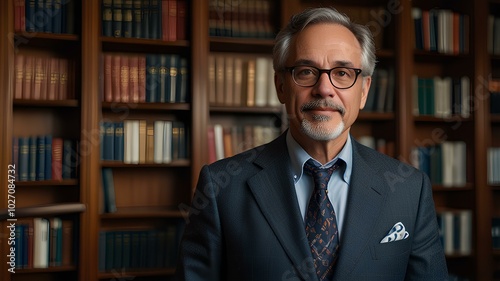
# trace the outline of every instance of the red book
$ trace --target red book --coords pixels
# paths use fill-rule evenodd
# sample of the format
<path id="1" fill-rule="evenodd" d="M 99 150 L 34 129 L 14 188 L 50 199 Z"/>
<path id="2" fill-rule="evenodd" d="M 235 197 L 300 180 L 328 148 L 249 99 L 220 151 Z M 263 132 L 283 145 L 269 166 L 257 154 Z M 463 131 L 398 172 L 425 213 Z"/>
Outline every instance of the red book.
<path id="1" fill-rule="evenodd" d="M 49 71 L 50 75 L 48 88 L 47 93 L 47 98 L 50 100 L 55 100 L 58 98 L 59 94 L 60 75 L 59 68 L 59 59 L 57 58 L 50 58 Z"/>
<path id="2" fill-rule="evenodd" d="M 31 94 L 34 83 L 33 84 L 34 78 L 34 59 L 32 56 L 29 56 L 25 57 L 24 77 L 23 90 L 23 99 L 31 99 Z"/>
<path id="3" fill-rule="evenodd" d="M 112 55 L 108 53 L 105 53 L 103 61 L 104 65 L 103 70 L 104 68 L 104 88 L 103 101 L 110 102 L 114 101 L 113 100 L 112 81 Z"/>
<path id="4" fill-rule="evenodd" d="M 207 130 L 207 135 L 208 155 L 208 163 L 212 163 L 216 161 L 215 135 L 214 128 L 213 126 L 209 126 Z"/>
<path id="5" fill-rule="evenodd" d="M 187 9 L 186 5 L 186 0 L 178 0 L 177 3 L 177 28 L 176 32 L 177 40 L 186 40 L 186 9 Z"/>
<path id="6" fill-rule="evenodd" d="M 17 32 L 24 32 L 25 30 L 24 20 L 25 14 L 25 0 L 13 0 L 14 2 L 14 19 L 15 17 L 14 26 L 14 31 Z"/>
<path id="7" fill-rule="evenodd" d="M 129 57 L 129 72 L 130 80 L 129 78 L 130 84 L 130 96 L 131 102 L 138 103 L 139 101 L 139 56 L 137 55 L 133 55 Z"/>
<path id="8" fill-rule="evenodd" d="M 169 34 L 168 27 L 168 22 L 169 8 L 168 4 L 170 0 L 161 0 L 161 18 L 162 32 L 161 39 L 164 41 L 168 41 L 168 32 Z"/>
<path id="9" fill-rule="evenodd" d="M 31 99 L 37 100 L 41 99 L 41 95 L 42 89 L 41 91 L 42 86 L 42 82 L 44 79 L 45 72 L 44 67 L 44 59 L 40 57 L 35 57 L 34 74 L 34 90 L 32 94 Z"/>
<path id="10" fill-rule="evenodd" d="M 68 59 L 59 59 L 59 83 L 58 96 L 57 98 L 61 100 L 65 100 L 69 98 L 68 94 L 69 82 L 69 64 Z"/>
<path id="11" fill-rule="evenodd" d="M 50 58 L 48 58 L 44 57 L 43 59 L 42 57 L 42 72 L 43 72 L 41 85 L 40 92 L 40 99 L 45 100 L 49 99 L 48 98 L 48 92 L 47 94 L 50 78 Z"/>
<path id="12" fill-rule="evenodd" d="M 53 138 L 52 143 L 52 179 L 55 180 L 62 180 L 62 161 L 63 143 L 63 139 L 61 138 Z"/>
<path id="13" fill-rule="evenodd" d="M 23 87 L 24 67 L 24 55 L 20 54 L 19 54 L 15 56 L 15 76 L 14 95 L 14 99 L 22 99 L 23 93 Z"/>
<path id="14" fill-rule="evenodd" d="M 139 102 L 145 102 L 146 100 L 146 56 L 142 55 L 140 55 L 138 59 L 138 78 L 139 76 L 138 84 L 139 98 Z"/>
<path id="15" fill-rule="evenodd" d="M 129 102 L 129 95 L 130 97 L 129 89 L 130 91 L 129 85 L 129 81 L 130 77 L 129 72 L 130 68 L 129 63 L 129 56 L 127 55 L 121 55 L 120 64 L 120 91 L 121 101 L 124 102 Z"/>
<path id="16" fill-rule="evenodd" d="M 177 34 L 176 36 L 177 30 L 177 0 L 169 0 L 168 7 L 168 41 L 176 41 L 177 39 Z"/>
<path id="17" fill-rule="evenodd" d="M 119 102 L 121 101 L 120 90 L 120 62 L 121 56 L 117 54 L 113 54 L 115 55 L 112 55 L 112 64 L 111 71 L 112 83 L 113 101 L 115 102 Z"/>

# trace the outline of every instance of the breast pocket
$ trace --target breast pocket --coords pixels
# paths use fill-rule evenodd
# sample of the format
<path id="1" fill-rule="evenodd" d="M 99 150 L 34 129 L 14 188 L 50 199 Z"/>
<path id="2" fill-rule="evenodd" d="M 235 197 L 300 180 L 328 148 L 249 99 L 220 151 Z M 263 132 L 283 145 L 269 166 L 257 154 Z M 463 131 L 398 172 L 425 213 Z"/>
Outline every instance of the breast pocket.
<path id="1" fill-rule="evenodd" d="M 411 247 L 411 239 L 405 239 L 403 240 L 396 241 L 385 243 L 379 243 L 371 247 L 371 254 L 373 259 L 376 260 L 387 258 L 392 258 L 395 256 L 405 255 L 409 255 Z"/>

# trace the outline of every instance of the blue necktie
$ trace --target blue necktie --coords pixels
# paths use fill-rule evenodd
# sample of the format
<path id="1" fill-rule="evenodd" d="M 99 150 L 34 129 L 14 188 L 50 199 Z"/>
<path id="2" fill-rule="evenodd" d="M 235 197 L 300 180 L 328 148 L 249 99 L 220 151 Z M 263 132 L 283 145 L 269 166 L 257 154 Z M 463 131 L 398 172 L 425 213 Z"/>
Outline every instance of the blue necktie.
<path id="1" fill-rule="evenodd" d="M 313 177 L 314 183 L 314 190 L 309 202 L 305 220 L 306 224 L 306 232 L 314 261 L 315 269 L 320 281 L 330 280 L 333 274 L 333 270 L 337 257 L 337 252 L 339 245 L 337 224 L 334 209 L 327 195 L 327 190 L 328 182 L 334 170 L 339 167 L 336 163 L 332 167 L 325 169 L 321 169 L 310 159 L 304 164 L 304 172 Z"/>

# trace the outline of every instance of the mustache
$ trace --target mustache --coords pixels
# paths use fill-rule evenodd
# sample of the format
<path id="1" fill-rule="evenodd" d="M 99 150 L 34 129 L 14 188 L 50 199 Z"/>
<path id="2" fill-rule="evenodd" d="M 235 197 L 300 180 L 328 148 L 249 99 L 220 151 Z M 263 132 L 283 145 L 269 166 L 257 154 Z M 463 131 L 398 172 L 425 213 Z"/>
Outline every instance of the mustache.
<path id="1" fill-rule="evenodd" d="M 341 116 L 345 116 L 345 108 L 338 104 L 330 100 L 320 99 L 316 99 L 318 100 L 313 100 L 306 103 L 301 106 L 301 112 L 317 109 L 315 108 L 329 108 L 336 111 L 340 112 Z"/>

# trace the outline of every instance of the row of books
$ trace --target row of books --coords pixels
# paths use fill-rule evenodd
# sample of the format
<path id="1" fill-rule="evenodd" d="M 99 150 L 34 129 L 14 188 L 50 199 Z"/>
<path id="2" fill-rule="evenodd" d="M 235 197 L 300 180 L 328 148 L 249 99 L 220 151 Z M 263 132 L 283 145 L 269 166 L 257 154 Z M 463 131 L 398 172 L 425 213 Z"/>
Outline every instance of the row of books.
<path id="1" fill-rule="evenodd" d="M 270 39 L 274 38 L 275 33 L 273 23 L 275 15 L 273 12 L 274 1 L 268 0 L 241 0 L 237 1 L 229 0 L 216 0 L 210 1 L 209 12 L 209 36 L 235 37 L 250 38 L 266 38 Z"/>
<path id="2" fill-rule="evenodd" d="M 500 185 L 500 147 L 490 147 L 488 150 L 488 180 L 489 184 L 494 185 Z"/>
<path id="3" fill-rule="evenodd" d="M 500 114 L 500 79 L 496 78 L 497 79 L 491 79 L 488 83 L 488 89 L 490 93 L 490 113 L 493 114 Z"/>
<path id="4" fill-rule="evenodd" d="M 15 246 L 15 252 L 16 268 L 20 269 L 57 267 L 58 266 L 68 266 L 72 265 L 76 254 L 74 242 L 74 221 L 67 219 L 62 219 L 58 217 L 44 218 L 37 217 L 33 218 L 20 219 L 15 226 L 15 244 L 10 246 Z"/>
<path id="5" fill-rule="evenodd" d="M 415 44 L 416 49 L 454 55 L 461 54 L 467 54 L 469 51 L 469 41 L 470 37 L 469 16 L 446 9 L 439 9 L 423 10 L 417 7 L 412 7 L 412 15 L 414 24 Z"/>
<path id="6" fill-rule="evenodd" d="M 492 220 L 492 245 L 494 249 L 500 249 L 500 217 L 494 217 Z"/>
<path id="7" fill-rule="evenodd" d="M 372 80 L 370 88 L 365 106 L 363 110 L 370 112 L 393 112 L 394 108 L 395 79 L 394 69 L 390 67 L 391 68 L 377 68 L 374 72 L 372 76 Z"/>
<path id="8" fill-rule="evenodd" d="M 14 7 L 14 28 L 15 32 L 41 32 L 59 34 L 75 34 L 75 10 L 79 3 L 75 0 L 12 0 Z"/>
<path id="9" fill-rule="evenodd" d="M 119 102 L 136 103 L 149 102 L 153 103 L 157 102 L 164 103 L 184 103 L 187 99 L 188 74 L 187 65 L 187 59 L 175 54 L 149 54 L 147 55 L 141 54 L 104 53 L 102 62 L 103 64 L 104 77 L 102 101 L 111 102 Z"/>
<path id="10" fill-rule="evenodd" d="M 280 105 L 277 95 L 274 83 L 274 72 L 271 58 L 267 57 L 245 56 L 232 54 L 212 53 L 209 56 L 209 67 L 208 71 L 209 87 L 209 103 L 211 106 L 248 107 L 262 107 L 267 106 L 276 107 Z"/>
<path id="11" fill-rule="evenodd" d="M 454 115 L 466 118 L 470 117 L 470 109 L 471 92 L 470 77 L 464 76 L 459 78 L 445 77 L 419 77 L 415 75 L 412 77 L 413 113 L 415 116 L 424 115 L 428 115 L 445 118 L 450 117 Z"/>
<path id="12" fill-rule="evenodd" d="M 209 162 L 211 163 L 221 159 L 226 158 L 260 145 L 267 143 L 277 137 L 280 132 L 279 128 L 270 126 L 252 125 L 246 125 L 224 126 L 220 124 L 215 124 L 209 126 L 207 134 L 208 138 L 208 146 Z"/>
<path id="13" fill-rule="evenodd" d="M 438 210 L 437 215 L 440 231 L 440 235 L 444 249 L 445 255 L 470 255 L 472 252 L 472 231 L 473 227 L 472 222 L 472 210 L 456 209 L 452 210 Z"/>
<path id="14" fill-rule="evenodd" d="M 424 172 L 428 175 L 432 183 L 437 185 L 441 185 L 445 187 L 464 187 L 467 181 L 466 176 L 466 167 L 467 163 L 466 150 L 466 143 L 462 141 L 446 141 L 432 146 L 423 146 L 412 148 L 412 165 Z"/>
<path id="15" fill-rule="evenodd" d="M 107 161 L 121 161 L 127 164 L 142 164 L 147 163 L 166 164 L 176 160 L 188 158 L 188 146 L 189 141 L 188 132 L 183 122 L 177 121 L 167 121 L 159 120 L 149 123 L 145 120 L 125 120 L 122 122 L 100 122 L 101 152 L 101 159 Z"/>
<path id="16" fill-rule="evenodd" d="M 379 152 L 387 155 L 393 157 L 395 156 L 395 143 L 382 138 L 376 138 L 372 136 L 366 135 L 362 135 L 364 136 L 355 137 L 358 142 Z"/>
<path id="17" fill-rule="evenodd" d="M 14 59 L 15 70 L 14 99 L 50 100 L 62 100 L 74 98 L 70 86 L 70 63 L 68 59 L 64 58 L 35 56 L 29 55 L 17 54 Z"/>
<path id="18" fill-rule="evenodd" d="M 488 17 L 488 29 L 487 33 L 488 47 L 488 53 L 492 55 L 500 55 L 500 18 L 499 16 L 491 15 L 491 13 Z"/>
<path id="19" fill-rule="evenodd" d="M 186 0 L 102 0 L 102 36 L 131 38 L 160 39 L 164 41 L 186 40 L 186 15 L 187 5 Z"/>
<path id="20" fill-rule="evenodd" d="M 142 229 L 120 230 L 113 230 L 101 231 L 99 234 L 99 272 L 111 271 L 114 269 L 119 271 L 131 269 L 146 269 L 171 267 L 175 266 L 179 243 L 182 230 L 182 226 L 177 224 L 170 224 L 161 229 Z"/>
<path id="21" fill-rule="evenodd" d="M 78 141 L 69 139 L 65 139 L 57 137 L 52 137 L 52 135 L 44 135 L 42 136 L 18 137 L 14 137 L 12 143 L 12 162 L 17 168 L 16 180 L 21 181 L 32 181 L 55 180 L 72 179 L 78 177 L 79 158 Z"/>

